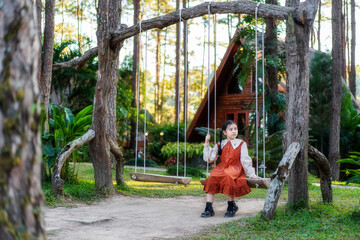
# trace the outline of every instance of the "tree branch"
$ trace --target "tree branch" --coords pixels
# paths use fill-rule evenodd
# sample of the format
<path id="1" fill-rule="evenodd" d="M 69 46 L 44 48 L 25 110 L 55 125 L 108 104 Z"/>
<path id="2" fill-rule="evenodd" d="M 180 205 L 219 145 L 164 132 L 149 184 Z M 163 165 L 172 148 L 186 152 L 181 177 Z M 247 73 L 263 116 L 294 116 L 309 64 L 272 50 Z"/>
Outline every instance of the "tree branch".
<path id="1" fill-rule="evenodd" d="M 117 185 L 121 185 L 125 184 L 125 182 L 123 178 L 123 172 L 124 168 L 125 160 L 123 157 L 123 153 L 122 152 L 109 136 L 110 135 L 106 135 L 107 140 L 110 146 L 110 152 L 115 156 L 116 162 L 116 179 Z"/>
<path id="2" fill-rule="evenodd" d="M 323 202 L 327 203 L 331 203 L 332 202 L 332 198 L 331 177 L 331 170 L 329 162 L 325 155 L 309 144 L 308 147 L 308 154 L 315 162 L 319 169 L 320 173 L 320 184 L 322 195 Z"/>
<path id="3" fill-rule="evenodd" d="M 276 207 L 284 184 L 290 173 L 291 168 L 300 150 L 300 143 L 294 142 L 290 144 L 278 166 L 277 170 L 273 174 L 265 201 L 264 207 L 262 212 L 262 216 L 267 220 L 272 219 L 275 213 Z"/>
<path id="4" fill-rule="evenodd" d="M 57 70 L 66 68 L 70 68 L 77 65 L 82 65 L 87 62 L 86 61 L 95 56 L 98 54 L 98 47 L 95 47 L 85 52 L 81 57 L 65 62 L 61 63 L 57 63 L 53 64 L 53 70 Z"/>
<path id="5" fill-rule="evenodd" d="M 67 144 L 62 150 L 59 154 L 56 160 L 55 164 L 55 168 L 52 177 L 52 183 L 51 190 L 53 194 L 58 195 L 62 195 L 63 193 L 63 188 L 64 182 L 61 178 L 60 175 L 62 167 L 68 157 L 76 150 L 90 141 L 95 137 L 95 132 L 93 129 L 89 129 L 83 136 Z"/>
<path id="6" fill-rule="evenodd" d="M 193 19 L 208 14 L 208 7 L 210 3 L 210 14 L 224 14 L 228 13 L 241 14 L 250 14 L 254 15 L 256 7 L 258 3 L 256 2 L 244 0 L 238 0 L 240 1 L 203 3 L 190 8 L 181 9 L 181 15 L 183 20 Z M 179 18 L 180 10 L 171 13 L 150 19 L 141 21 L 141 25 L 142 31 L 146 31 L 155 28 L 161 29 L 179 22 Z M 260 4 L 258 8 L 258 16 L 263 18 L 270 17 L 282 20 L 287 19 L 290 12 L 294 12 L 296 9 L 291 7 L 287 7 L 269 4 Z M 111 45 L 113 47 L 122 41 L 131 37 L 139 33 L 140 27 L 140 23 L 129 27 L 119 29 L 119 30 L 112 33 Z M 76 59 L 71 60 L 67 62 L 54 64 L 53 70 L 56 70 L 64 68 L 69 68 L 85 62 L 89 59 L 97 54 L 97 47 L 96 47 L 89 50 L 82 56 Z"/>

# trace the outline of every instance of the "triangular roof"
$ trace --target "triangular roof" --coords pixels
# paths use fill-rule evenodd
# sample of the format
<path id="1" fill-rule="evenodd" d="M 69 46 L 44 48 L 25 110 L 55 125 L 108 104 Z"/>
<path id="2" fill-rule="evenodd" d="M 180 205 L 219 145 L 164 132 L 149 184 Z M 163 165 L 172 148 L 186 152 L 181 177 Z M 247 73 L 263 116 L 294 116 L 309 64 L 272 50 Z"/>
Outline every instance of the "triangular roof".
<path id="1" fill-rule="evenodd" d="M 225 74 L 225 70 L 231 69 L 232 70 L 235 66 L 235 64 L 233 58 L 239 47 L 241 45 L 244 43 L 244 39 L 240 39 L 239 35 L 240 31 L 237 29 L 231 41 L 229 46 L 226 51 L 222 60 L 216 71 L 216 77 L 217 89 L 218 87 L 218 83 L 221 78 L 222 74 Z M 193 133 L 197 123 L 200 116 L 207 113 L 208 93 L 209 90 L 210 92 L 210 98 L 214 98 L 215 80 L 215 74 L 204 97 L 186 133 L 186 139 L 189 139 L 191 133 L 192 134 Z"/>

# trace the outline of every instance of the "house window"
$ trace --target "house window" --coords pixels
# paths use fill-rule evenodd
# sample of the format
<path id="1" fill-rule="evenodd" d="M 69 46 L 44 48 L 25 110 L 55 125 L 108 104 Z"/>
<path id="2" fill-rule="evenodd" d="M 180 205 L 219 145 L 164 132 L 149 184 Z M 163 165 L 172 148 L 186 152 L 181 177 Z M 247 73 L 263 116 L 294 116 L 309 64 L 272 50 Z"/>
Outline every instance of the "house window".
<path id="1" fill-rule="evenodd" d="M 234 121 L 234 114 L 232 113 L 228 113 L 230 114 L 226 114 L 226 121 L 229 120 L 230 120 Z"/>
<path id="2" fill-rule="evenodd" d="M 228 85 L 228 89 L 227 90 L 228 94 L 241 94 L 243 89 L 242 88 L 240 85 L 236 76 L 233 76 L 230 81 Z"/>
<path id="3" fill-rule="evenodd" d="M 239 135 L 245 136 L 246 132 L 245 134 L 246 118 L 246 113 L 238 113 L 238 127 Z"/>
<path id="4" fill-rule="evenodd" d="M 225 115 L 226 120 L 233 120 L 238 126 L 238 131 L 239 135 L 243 137 L 247 137 L 248 134 L 246 130 L 246 125 L 248 124 L 249 120 L 249 113 L 252 113 L 249 111 L 241 111 L 237 112 L 227 112 Z"/>

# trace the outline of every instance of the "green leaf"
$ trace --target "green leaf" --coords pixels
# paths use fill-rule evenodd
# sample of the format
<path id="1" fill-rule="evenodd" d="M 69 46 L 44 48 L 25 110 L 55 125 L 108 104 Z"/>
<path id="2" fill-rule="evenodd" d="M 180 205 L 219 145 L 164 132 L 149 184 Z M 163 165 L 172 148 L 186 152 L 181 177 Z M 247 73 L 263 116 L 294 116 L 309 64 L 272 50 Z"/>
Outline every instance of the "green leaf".
<path id="1" fill-rule="evenodd" d="M 69 109 L 65 107 L 64 107 L 66 119 L 67 123 L 71 125 L 73 124 L 74 116 L 70 109 Z"/>
<path id="2" fill-rule="evenodd" d="M 93 110 L 93 106 L 91 105 L 90 105 L 86 107 L 82 110 L 76 115 L 74 120 L 73 123 L 76 124 L 79 120 L 80 119 L 84 116 L 88 114 L 91 114 Z"/>
<path id="3" fill-rule="evenodd" d="M 66 125 L 61 116 L 54 116 L 55 124 L 55 129 L 60 129 L 62 133 L 63 139 L 65 139 L 65 137 L 67 134 L 67 130 Z"/>
<path id="4" fill-rule="evenodd" d="M 55 161 L 57 156 L 52 156 L 48 158 L 48 167 L 51 168 L 53 167 Z"/>
<path id="5" fill-rule="evenodd" d="M 53 156 L 55 155 L 55 151 L 52 145 L 48 144 L 44 145 L 42 147 L 43 154 L 44 153 L 48 156 Z"/>
<path id="6" fill-rule="evenodd" d="M 88 115 L 88 116 L 83 117 L 77 121 L 74 125 L 72 129 L 73 129 L 73 132 L 77 132 L 79 128 L 80 129 L 85 129 L 83 128 L 87 125 L 90 125 L 92 121 L 92 115 Z"/>

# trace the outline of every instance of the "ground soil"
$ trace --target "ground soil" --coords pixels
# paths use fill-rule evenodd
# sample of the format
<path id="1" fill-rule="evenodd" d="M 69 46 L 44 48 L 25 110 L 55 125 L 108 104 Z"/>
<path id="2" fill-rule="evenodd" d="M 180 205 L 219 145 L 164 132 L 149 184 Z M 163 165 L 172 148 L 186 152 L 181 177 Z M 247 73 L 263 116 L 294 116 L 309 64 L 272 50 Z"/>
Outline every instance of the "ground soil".
<path id="1" fill-rule="evenodd" d="M 63 207 L 53 208 L 45 208 L 45 215 L 46 229 L 49 239 L 89 240 L 131 239 L 163 239 L 189 236 L 199 233 L 205 229 L 224 222 L 238 219 L 244 217 L 254 216 L 262 210 L 264 203 L 264 199 L 236 199 L 239 210 L 234 218 L 223 218 L 227 207 L 227 201 L 218 201 L 214 203 L 215 216 L 207 219 L 201 218 L 200 215 L 204 209 L 205 205 L 205 198 L 189 196 L 174 198 L 167 198 L 163 199 L 155 198 L 136 198 L 118 195 L 92 205 L 79 204 L 75 207 L 67 208 Z"/>

